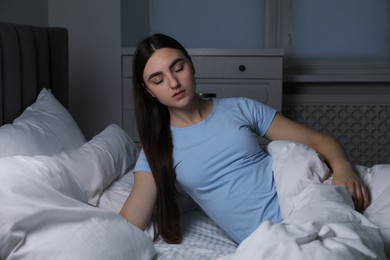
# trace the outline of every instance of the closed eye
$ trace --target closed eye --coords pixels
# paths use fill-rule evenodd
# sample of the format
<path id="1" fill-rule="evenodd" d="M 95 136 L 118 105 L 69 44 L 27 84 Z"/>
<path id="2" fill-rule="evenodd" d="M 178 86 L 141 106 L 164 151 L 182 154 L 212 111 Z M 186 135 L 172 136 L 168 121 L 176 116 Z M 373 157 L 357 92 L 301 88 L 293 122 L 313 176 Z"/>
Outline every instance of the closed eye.
<path id="1" fill-rule="evenodd" d="M 176 68 L 175 72 L 179 72 L 183 70 L 183 67 L 181 67 L 177 69 Z"/>
<path id="2" fill-rule="evenodd" d="M 151 81 L 152 84 L 156 84 L 157 85 L 162 83 L 163 81 L 163 79 L 155 79 Z"/>
<path id="3" fill-rule="evenodd" d="M 160 84 L 163 80 L 163 76 L 162 72 L 157 72 L 152 74 L 151 74 L 148 79 L 149 82 L 153 84 Z"/>
<path id="4" fill-rule="evenodd" d="M 175 65 L 177 66 L 174 67 L 174 71 L 177 72 L 179 72 L 183 70 L 184 68 L 183 62 L 181 62 Z"/>

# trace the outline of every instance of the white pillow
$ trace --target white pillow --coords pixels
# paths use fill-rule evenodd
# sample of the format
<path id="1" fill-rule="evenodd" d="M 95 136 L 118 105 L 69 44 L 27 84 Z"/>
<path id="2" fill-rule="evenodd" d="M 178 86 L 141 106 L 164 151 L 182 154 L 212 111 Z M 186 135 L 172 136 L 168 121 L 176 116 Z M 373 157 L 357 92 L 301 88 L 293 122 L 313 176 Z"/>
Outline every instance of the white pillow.
<path id="1" fill-rule="evenodd" d="M 115 180 L 123 176 L 128 169 L 134 167 L 139 151 L 132 139 L 117 125 L 111 124 L 99 134 L 79 148 L 66 151 L 52 157 L 54 159 L 66 166 L 73 175 L 76 178 L 87 193 L 88 202 L 92 205 L 97 206 L 100 196 L 107 187 Z"/>
<path id="2" fill-rule="evenodd" d="M 19 117 L 14 120 L 13 124 L 4 125 L 0 127 L 0 157 L 19 155 L 50 155 L 57 154 L 65 150 L 77 148 L 85 143 L 85 138 L 80 129 L 68 111 L 55 99 L 50 90 L 42 89 L 37 98 L 36 102 L 27 108 Z"/>
<path id="3" fill-rule="evenodd" d="M 93 207 L 85 203 L 87 199 L 85 192 L 68 167 L 55 158 L 47 156 L 28 157 L 24 156 L 0 158 L 0 182 L 3 186 L 0 190 L 0 259 L 61 259 L 92 259 L 96 260 L 117 259 L 151 259 L 155 253 L 152 240 L 142 231 L 128 223 L 119 215 L 110 211 Z"/>

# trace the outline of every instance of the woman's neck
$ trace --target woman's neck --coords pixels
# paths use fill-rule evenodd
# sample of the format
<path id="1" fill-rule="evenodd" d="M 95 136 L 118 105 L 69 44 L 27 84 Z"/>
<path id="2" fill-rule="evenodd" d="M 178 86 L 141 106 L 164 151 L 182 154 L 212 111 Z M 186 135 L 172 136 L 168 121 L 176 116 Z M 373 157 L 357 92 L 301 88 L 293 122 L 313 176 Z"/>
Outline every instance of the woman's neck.
<path id="1" fill-rule="evenodd" d="M 204 120 L 208 116 L 209 116 L 212 111 L 213 107 L 213 103 L 211 100 L 207 100 L 200 98 L 195 98 L 190 106 L 184 109 L 183 108 L 179 109 L 169 109 L 170 115 L 171 126 L 178 127 L 178 128 L 191 126 L 196 124 Z"/>

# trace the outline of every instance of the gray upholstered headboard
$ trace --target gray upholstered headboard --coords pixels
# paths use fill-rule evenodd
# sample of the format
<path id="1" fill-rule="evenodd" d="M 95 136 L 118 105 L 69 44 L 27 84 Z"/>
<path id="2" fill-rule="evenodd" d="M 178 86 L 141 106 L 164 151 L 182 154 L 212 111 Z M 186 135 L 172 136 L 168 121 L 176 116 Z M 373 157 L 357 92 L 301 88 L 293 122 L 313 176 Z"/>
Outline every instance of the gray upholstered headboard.
<path id="1" fill-rule="evenodd" d="M 11 122 L 28 106 L 34 102 L 39 92 L 42 88 L 46 88 L 51 89 L 56 98 L 66 107 L 68 107 L 68 32 L 66 28 L 40 27 L 1 22 L 0 23 L 0 125 Z"/>

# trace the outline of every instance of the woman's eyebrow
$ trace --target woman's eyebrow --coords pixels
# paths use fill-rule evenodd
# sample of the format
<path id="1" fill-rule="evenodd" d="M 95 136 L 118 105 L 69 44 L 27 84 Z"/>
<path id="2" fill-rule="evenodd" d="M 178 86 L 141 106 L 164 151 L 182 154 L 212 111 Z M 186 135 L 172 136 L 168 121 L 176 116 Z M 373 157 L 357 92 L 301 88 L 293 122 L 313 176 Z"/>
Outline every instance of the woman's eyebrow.
<path id="1" fill-rule="evenodd" d="M 179 58 L 175 59 L 169 66 L 170 71 L 177 63 L 184 61 L 184 59 L 182 58 Z M 149 81 L 154 77 L 161 75 L 163 73 L 160 71 L 153 73 L 148 77 L 148 81 Z"/>

